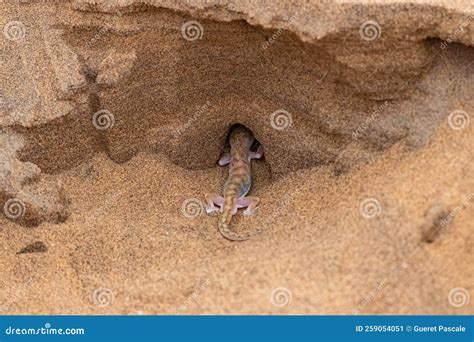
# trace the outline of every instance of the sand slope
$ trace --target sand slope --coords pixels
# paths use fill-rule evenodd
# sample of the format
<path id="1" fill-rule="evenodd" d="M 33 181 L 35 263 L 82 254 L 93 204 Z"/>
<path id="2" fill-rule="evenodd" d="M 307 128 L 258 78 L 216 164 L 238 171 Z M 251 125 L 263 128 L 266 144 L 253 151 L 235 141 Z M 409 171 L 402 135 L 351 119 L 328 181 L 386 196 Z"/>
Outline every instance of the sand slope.
<path id="1" fill-rule="evenodd" d="M 0 216 L 0 314 L 473 314 L 474 142 L 474 8 L 471 0 L 336 1 L 259 1 L 79 0 L 46 2 L 33 0 L 0 2 L 1 53 L 0 88 L 0 206 L 17 199 L 24 209 L 19 218 Z M 230 128 L 237 123 L 248 126 L 265 149 L 265 160 L 253 162 L 254 182 L 251 193 L 262 198 L 258 214 L 250 219 L 237 214 L 232 223 L 239 232 L 258 233 L 254 239 L 242 243 L 226 241 L 217 230 L 217 217 L 205 215 L 202 201 L 207 193 L 220 192 L 228 169 L 216 166 Z"/>
<path id="2" fill-rule="evenodd" d="M 473 125 L 461 131 L 452 130 L 444 122 L 430 144 L 419 151 L 408 151 L 400 144 L 384 152 L 378 160 L 354 172 L 337 176 L 327 167 L 307 169 L 272 182 L 263 160 L 254 164 L 255 182 L 253 193 L 263 199 L 258 215 L 249 219 L 239 215 L 234 221 L 235 230 L 245 231 L 263 230 L 257 238 L 241 243 L 230 242 L 222 238 L 216 229 L 217 217 L 203 215 L 193 218 L 185 217 L 181 209 L 183 201 L 190 198 L 202 199 L 205 193 L 219 190 L 225 178 L 226 169 L 217 167 L 193 172 L 175 166 L 160 156 L 142 154 L 119 166 L 101 155 L 60 177 L 73 203 L 72 214 L 68 221 L 59 225 L 45 223 L 36 228 L 24 228 L 2 218 L 0 240 L 4 241 L 0 254 L 2 314 L 143 314 L 349 314 L 353 313 L 414 314 L 474 314 L 472 301 L 457 309 L 448 303 L 448 293 L 459 286 L 473 294 L 473 246 L 474 192 Z M 365 219 L 359 210 L 360 201 L 374 197 L 381 205 L 380 216 Z M 424 232 L 440 228 L 439 219 L 454 210 L 456 214 L 451 223 L 428 244 Z M 47 246 L 46 252 L 16 254 L 25 246 L 39 240 Z M 286 305 L 279 307 L 272 304 L 271 295 L 276 288 L 285 288 L 281 303 Z"/>

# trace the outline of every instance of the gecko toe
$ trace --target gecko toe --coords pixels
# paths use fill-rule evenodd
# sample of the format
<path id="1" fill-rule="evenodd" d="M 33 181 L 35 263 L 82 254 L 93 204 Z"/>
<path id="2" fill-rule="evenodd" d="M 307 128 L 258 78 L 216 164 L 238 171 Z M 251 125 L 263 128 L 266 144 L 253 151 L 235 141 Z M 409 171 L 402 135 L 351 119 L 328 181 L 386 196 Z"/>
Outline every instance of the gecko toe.
<path id="1" fill-rule="evenodd" d="M 206 213 L 209 214 L 217 213 L 219 210 L 219 208 L 215 207 L 210 207 L 212 208 L 207 207 L 206 209 Z"/>
<path id="2" fill-rule="evenodd" d="M 248 217 L 251 216 L 255 215 L 257 210 L 256 209 L 252 210 L 249 210 L 247 207 L 247 209 L 243 211 L 243 215 Z"/>

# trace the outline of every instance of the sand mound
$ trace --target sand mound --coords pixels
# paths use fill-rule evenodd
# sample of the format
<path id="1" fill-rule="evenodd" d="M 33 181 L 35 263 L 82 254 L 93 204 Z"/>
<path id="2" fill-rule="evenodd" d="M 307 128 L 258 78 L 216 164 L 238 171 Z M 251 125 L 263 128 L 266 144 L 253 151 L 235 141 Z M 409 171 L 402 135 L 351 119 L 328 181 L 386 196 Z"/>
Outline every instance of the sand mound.
<path id="1" fill-rule="evenodd" d="M 473 5 L 465 1 L 432 3 L 417 1 L 370 5 L 363 1 L 324 5 L 317 1 L 290 4 L 282 0 L 262 6 L 244 1 L 96 1 L 77 0 L 66 3 L 0 3 L 3 32 L 2 47 L 4 63 L 0 93 L 1 154 L 0 193 L 6 216 L 1 218 L 0 313 L 79 313 L 152 314 L 252 313 L 291 314 L 472 314 L 473 268 L 473 152 L 474 34 Z M 254 240 L 231 243 L 217 233 L 217 217 L 203 214 L 204 194 L 220 191 L 228 169 L 215 166 L 230 128 L 235 122 L 249 127 L 265 149 L 265 159 L 253 163 L 254 183 L 251 192 L 262 199 L 257 216 L 247 218 L 237 214 L 232 224 L 240 232 L 261 232 Z"/>

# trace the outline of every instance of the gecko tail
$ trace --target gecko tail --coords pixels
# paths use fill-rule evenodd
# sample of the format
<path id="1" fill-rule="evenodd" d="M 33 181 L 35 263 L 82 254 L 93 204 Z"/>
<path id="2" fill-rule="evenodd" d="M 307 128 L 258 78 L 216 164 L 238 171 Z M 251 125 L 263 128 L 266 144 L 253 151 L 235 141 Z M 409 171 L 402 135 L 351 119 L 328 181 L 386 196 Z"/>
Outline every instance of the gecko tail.
<path id="1" fill-rule="evenodd" d="M 230 228 L 230 221 L 232 216 L 227 214 L 226 216 L 224 213 L 219 221 L 219 225 L 218 225 L 220 233 L 227 239 L 233 241 L 244 241 L 249 239 L 252 237 L 249 235 L 241 235 L 232 231 Z"/>
<path id="2" fill-rule="evenodd" d="M 231 231 L 228 225 L 220 225 L 219 228 L 221 234 L 227 239 L 233 241 L 244 241 L 249 239 L 252 237 L 249 235 L 241 235 Z"/>

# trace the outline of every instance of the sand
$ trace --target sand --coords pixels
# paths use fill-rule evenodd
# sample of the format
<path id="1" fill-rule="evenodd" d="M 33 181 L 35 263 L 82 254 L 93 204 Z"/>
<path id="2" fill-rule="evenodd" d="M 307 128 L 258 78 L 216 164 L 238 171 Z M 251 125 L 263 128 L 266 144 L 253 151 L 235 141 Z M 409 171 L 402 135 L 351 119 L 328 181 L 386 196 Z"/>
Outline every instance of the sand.
<path id="1" fill-rule="evenodd" d="M 46 5 L 2 3 L 2 25 L 17 19 L 27 27 L 25 38 L 1 40 L 5 67 L 2 71 L 0 178 L 2 206 L 10 199 L 22 200 L 24 212 L 19 218 L 0 216 L 0 314 L 473 314 L 474 276 L 473 231 L 474 225 L 473 52 L 472 4 L 423 1 L 369 5 L 364 1 L 324 6 L 317 1 L 287 5 L 281 0 L 264 7 L 238 0 L 217 5 L 192 0 L 179 5 L 166 1 L 149 1 L 147 6 L 131 1 L 76 1 Z M 221 191 L 228 169 L 217 165 L 229 129 L 235 122 L 248 126 L 265 148 L 265 158 L 251 163 L 254 177 L 251 194 L 262 198 L 257 215 L 245 218 L 240 211 L 231 224 L 237 232 L 257 234 L 250 241 L 230 242 L 217 231 L 217 216 L 204 214 L 204 195 Z M 373 43 L 359 39 L 359 22 L 373 18 L 381 22 L 382 34 Z M 191 42 L 180 35 L 182 23 L 197 19 L 204 28 L 204 38 Z M 113 120 L 98 128 L 96 112 Z M 272 120 L 273 113 L 283 114 L 283 122 Z M 467 22 L 461 33 L 454 30 Z M 360 7 L 367 11 L 359 19 Z M 320 18 L 317 25 L 308 18 Z"/>
<path id="2" fill-rule="evenodd" d="M 308 169 L 269 183 L 264 161 L 255 162 L 255 186 L 252 193 L 261 197 L 262 203 L 256 216 L 246 219 L 239 214 L 233 223 L 236 230 L 252 232 L 259 228 L 263 232 L 252 240 L 238 243 L 224 240 L 217 230 L 217 218 L 205 215 L 186 217 L 181 209 L 183 201 L 190 198 L 202 199 L 206 192 L 219 190 L 225 178 L 225 170 L 219 167 L 193 172 L 177 167 L 164 158 L 142 153 L 125 164 L 116 165 L 103 155 L 60 176 L 73 204 L 72 213 L 67 222 L 57 225 L 47 223 L 35 228 L 23 228 L 3 219 L 0 237 L 4 242 L 1 254 L 3 313 L 32 314 L 350 314 L 357 310 L 362 314 L 473 314 L 472 302 L 458 309 L 448 303 L 448 293 L 454 288 L 461 287 L 473 293 L 473 199 L 472 126 L 460 133 L 442 125 L 431 143 L 421 151 L 407 152 L 401 145 L 384 152 L 376 162 L 350 174 L 336 176 L 326 167 Z M 436 227 L 436 219 L 425 214 L 432 208 L 445 215 L 464 202 L 464 207 L 445 228 Z M 380 214 L 373 218 L 364 218 L 359 210 L 360 202 L 367 198 L 377 198 L 381 207 Z M 47 246 L 46 252 L 16 254 L 25 246 L 39 240 Z M 272 291 L 279 288 L 292 299 L 282 298 L 282 308 L 271 304 Z M 425 229 L 440 228 L 441 233 L 429 244 L 424 237 Z M 96 290 L 103 290 L 107 296 L 104 307 L 93 297 Z"/>

